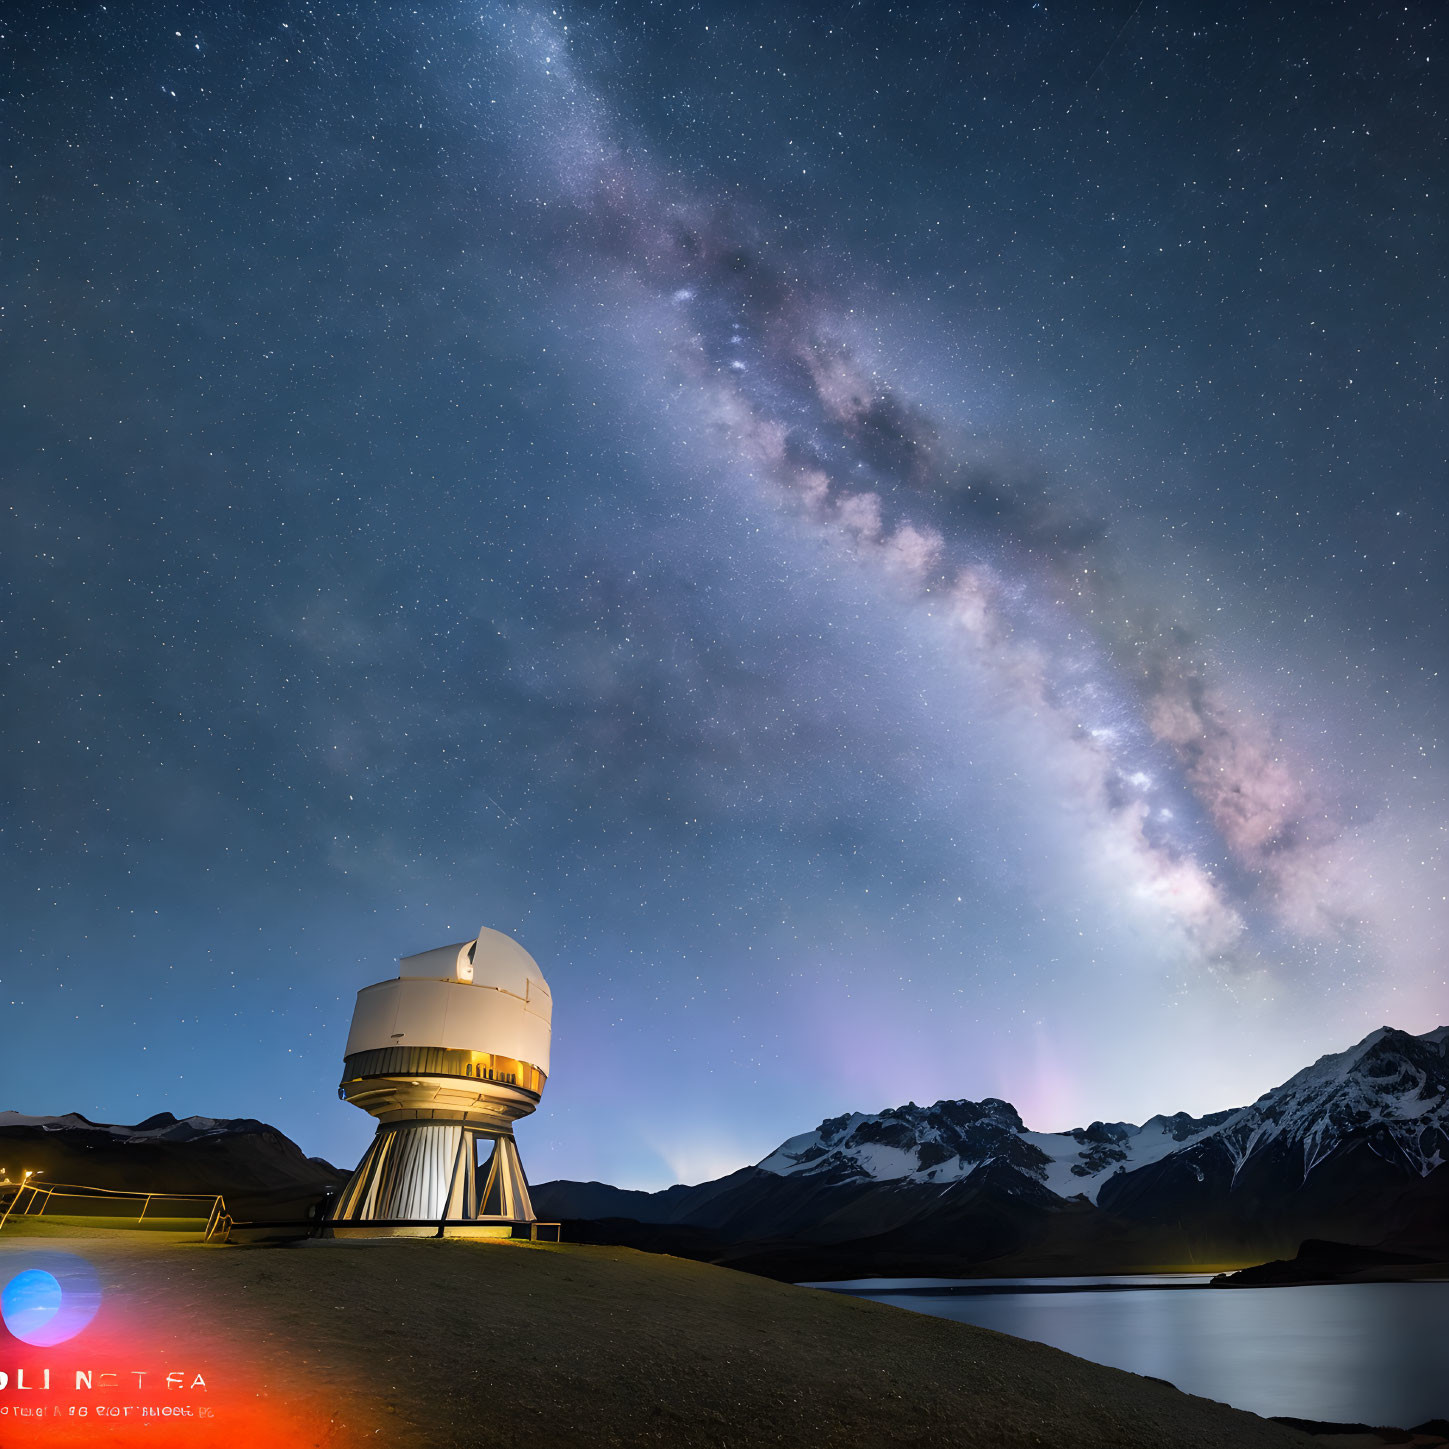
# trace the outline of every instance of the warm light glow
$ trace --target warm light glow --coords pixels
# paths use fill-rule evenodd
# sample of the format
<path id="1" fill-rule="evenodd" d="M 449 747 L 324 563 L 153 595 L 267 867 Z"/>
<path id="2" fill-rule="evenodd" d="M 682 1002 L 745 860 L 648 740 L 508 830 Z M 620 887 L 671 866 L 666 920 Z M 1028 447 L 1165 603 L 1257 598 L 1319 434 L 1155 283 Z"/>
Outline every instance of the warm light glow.
<path id="1" fill-rule="evenodd" d="M 280 1449 L 376 1442 L 361 1425 L 382 1417 L 364 1385 L 316 1381 L 302 1365 L 309 1355 L 305 1344 L 276 1353 L 275 1326 L 232 1306 L 212 1320 L 169 1293 L 135 1304 L 107 1283 L 93 1320 L 62 1342 L 48 1346 L 25 1343 L 7 1333 L 0 1334 L 0 1374 L 5 1375 L 0 1441 L 30 1444 L 40 1449 L 88 1449 L 98 1444 L 169 1449 L 233 1449 L 244 1444 Z M 27 1277 L 27 1263 L 41 1256 L 11 1250 L 0 1257 L 0 1284 Z"/>

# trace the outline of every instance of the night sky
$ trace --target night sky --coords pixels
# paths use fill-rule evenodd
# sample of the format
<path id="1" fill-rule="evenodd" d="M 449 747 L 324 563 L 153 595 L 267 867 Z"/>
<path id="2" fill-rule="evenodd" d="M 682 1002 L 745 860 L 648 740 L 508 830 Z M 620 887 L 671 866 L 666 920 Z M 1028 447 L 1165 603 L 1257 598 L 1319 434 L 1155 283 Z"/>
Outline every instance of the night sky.
<path id="1" fill-rule="evenodd" d="M 529 1172 L 653 1187 L 733 1170 L 830 1114 L 947 1097 L 1005 1096 L 1036 1129 L 1237 1105 L 1383 1023 L 1419 1032 L 1445 1021 L 1446 641 L 1444 39 L 1436 6 L 1104 5 L 275 5 L 8 6 L 0 40 L 4 721 L 5 1108 L 131 1122 L 161 1110 L 271 1120 L 311 1151 L 351 1166 L 374 1125 L 334 1096 L 353 993 L 410 953 L 498 927 L 534 953 L 555 991 L 554 1074 L 519 1143 Z"/>

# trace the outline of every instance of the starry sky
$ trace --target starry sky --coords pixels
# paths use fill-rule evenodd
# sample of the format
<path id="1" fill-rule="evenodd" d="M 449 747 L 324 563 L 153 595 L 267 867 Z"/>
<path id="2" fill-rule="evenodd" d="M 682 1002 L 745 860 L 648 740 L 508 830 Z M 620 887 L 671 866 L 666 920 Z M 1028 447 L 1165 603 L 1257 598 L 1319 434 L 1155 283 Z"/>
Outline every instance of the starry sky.
<path id="1" fill-rule="evenodd" d="M 284 5 L 15 5 L 0 29 L 4 726 L 5 1107 L 131 1122 L 157 1111 L 269 1119 L 311 1151 L 351 1165 L 373 1125 L 334 1096 L 353 993 L 408 953 L 502 928 L 537 957 L 556 994 L 553 1076 L 519 1142 L 530 1173 L 656 1187 L 732 1171 L 828 1115 L 946 1097 L 1005 1096 L 1039 1130 L 1239 1104 L 1382 1023 L 1420 1032 L 1446 1020 L 1445 775 L 1444 38 L 1436 7 L 1143 4 Z"/>

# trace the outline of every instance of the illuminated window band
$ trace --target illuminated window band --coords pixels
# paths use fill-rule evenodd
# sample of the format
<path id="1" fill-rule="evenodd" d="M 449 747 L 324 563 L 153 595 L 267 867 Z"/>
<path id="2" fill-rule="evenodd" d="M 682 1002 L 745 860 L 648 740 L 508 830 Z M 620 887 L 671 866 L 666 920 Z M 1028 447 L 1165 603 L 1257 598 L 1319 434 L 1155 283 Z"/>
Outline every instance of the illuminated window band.
<path id="1" fill-rule="evenodd" d="M 397 1046 L 361 1051 L 346 1057 L 340 1095 L 350 1083 L 380 1077 L 447 1076 L 511 1087 L 536 1097 L 541 1095 L 547 1075 L 531 1063 L 491 1053 L 426 1047 Z"/>

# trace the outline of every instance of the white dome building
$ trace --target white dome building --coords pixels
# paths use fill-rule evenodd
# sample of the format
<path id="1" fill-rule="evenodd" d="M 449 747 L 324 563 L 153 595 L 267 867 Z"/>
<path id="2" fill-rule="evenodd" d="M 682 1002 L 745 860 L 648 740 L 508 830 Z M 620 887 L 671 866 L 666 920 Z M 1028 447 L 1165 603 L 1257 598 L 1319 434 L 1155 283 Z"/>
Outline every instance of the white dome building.
<path id="1" fill-rule="evenodd" d="M 401 958 L 399 976 L 359 990 L 345 1053 L 339 1096 L 379 1119 L 376 1137 L 335 1205 L 331 1222 L 419 1235 L 446 1229 L 448 1224 L 533 1222 L 534 1216 L 511 1125 L 536 1109 L 549 1072 L 552 1000 L 546 981 L 531 955 L 507 935 L 486 928 L 473 940 Z"/>

